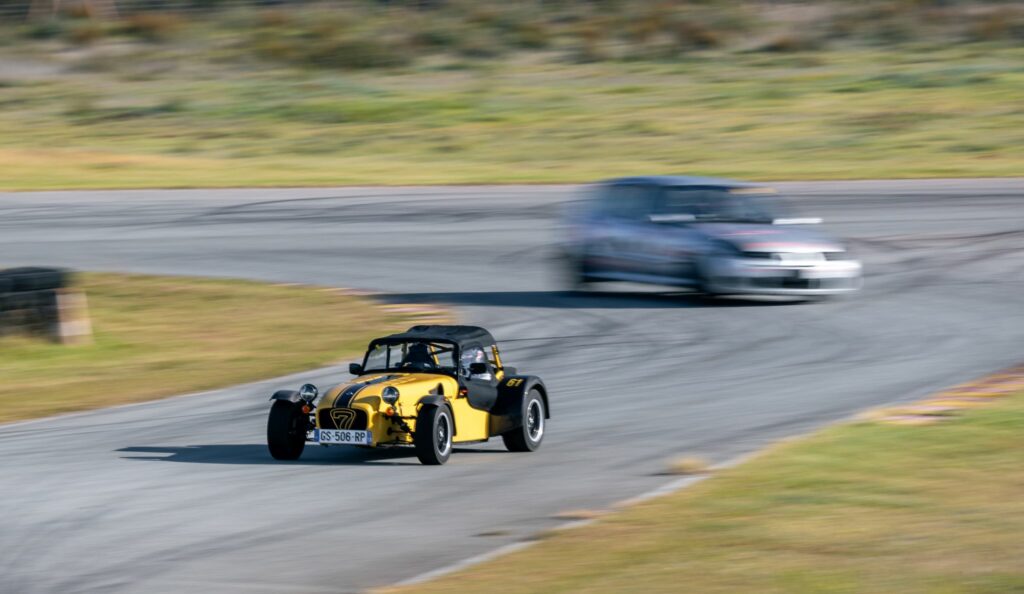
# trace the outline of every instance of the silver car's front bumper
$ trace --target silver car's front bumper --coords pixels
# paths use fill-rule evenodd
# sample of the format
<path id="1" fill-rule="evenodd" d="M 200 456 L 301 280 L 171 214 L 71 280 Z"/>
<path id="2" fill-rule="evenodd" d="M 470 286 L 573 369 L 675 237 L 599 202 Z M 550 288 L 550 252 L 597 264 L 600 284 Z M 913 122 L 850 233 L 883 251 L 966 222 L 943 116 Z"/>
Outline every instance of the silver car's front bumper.
<path id="1" fill-rule="evenodd" d="M 705 269 L 705 288 L 711 292 L 725 294 L 752 294 L 809 296 L 847 293 L 859 289 L 862 284 L 862 265 L 856 260 L 844 260 L 796 261 L 792 262 L 757 259 L 727 258 L 713 258 Z"/>

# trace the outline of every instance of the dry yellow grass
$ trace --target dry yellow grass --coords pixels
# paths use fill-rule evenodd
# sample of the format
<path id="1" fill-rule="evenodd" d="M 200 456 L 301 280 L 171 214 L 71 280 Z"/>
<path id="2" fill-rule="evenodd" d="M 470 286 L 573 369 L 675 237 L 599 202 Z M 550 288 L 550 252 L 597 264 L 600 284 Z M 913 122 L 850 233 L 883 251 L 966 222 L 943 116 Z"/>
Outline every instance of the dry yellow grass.
<path id="1" fill-rule="evenodd" d="M 240 281 L 111 274 L 83 274 L 80 283 L 88 295 L 96 341 L 91 346 L 67 347 L 28 337 L 0 337 L 0 422 L 151 399 L 261 379 L 330 363 L 359 352 L 373 335 L 397 328 L 404 318 L 373 306 L 368 299 L 308 287 L 271 285 Z"/>
<path id="2" fill-rule="evenodd" d="M 947 594 L 1024 592 L 1024 464 L 1024 397 L 1023 393 L 963 412 L 963 416 L 932 426 L 896 426 L 862 422 L 831 428 L 809 438 L 780 445 L 759 458 L 722 472 L 687 490 L 649 502 L 578 529 L 551 533 L 537 545 L 408 591 L 426 594 L 462 592 L 515 594 L 532 593 L 739 593 L 776 594 L 810 593 Z"/>

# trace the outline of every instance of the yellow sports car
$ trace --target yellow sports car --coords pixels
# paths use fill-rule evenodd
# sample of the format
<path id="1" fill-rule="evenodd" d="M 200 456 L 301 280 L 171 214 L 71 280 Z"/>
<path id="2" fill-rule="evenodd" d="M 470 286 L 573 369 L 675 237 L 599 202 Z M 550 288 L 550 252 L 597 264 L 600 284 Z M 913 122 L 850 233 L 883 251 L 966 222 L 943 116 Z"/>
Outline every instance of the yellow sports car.
<path id="1" fill-rule="evenodd" d="M 372 341 L 361 363 L 350 363 L 350 371 L 357 379 L 331 387 L 321 396 L 316 386 L 306 383 L 298 391 L 284 390 L 274 393 L 266 434 L 271 455 L 278 460 L 299 459 L 307 442 L 321 445 L 412 446 L 422 464 L 445 464 L 455 444 L 482 442 L 499 435 L 509 451 L 526 452 L 537 450 L 543 440 L 546 419 L 550 418 L 547 388 L 537 376 L 521 375 L 503 364 L 495 340 L 487 330 L 473 326 L 420 326 Z"/>

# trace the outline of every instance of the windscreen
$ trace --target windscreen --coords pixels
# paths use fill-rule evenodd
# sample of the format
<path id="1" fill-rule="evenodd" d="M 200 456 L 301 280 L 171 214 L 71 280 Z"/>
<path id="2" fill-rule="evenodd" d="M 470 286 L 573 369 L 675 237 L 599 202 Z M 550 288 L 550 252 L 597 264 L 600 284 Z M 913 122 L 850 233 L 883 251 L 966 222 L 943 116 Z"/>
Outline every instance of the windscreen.
<path id="1" fill-rule="evenodd" d="M 745 189 L 686 187 L 666 188 L 659 210 L 661 215 L 692 215 L 693 219 L 702 221 L 769 223 L 776 219 L 792 216 L 783 201 L 770 190 L 757 188 Z"/>
<path id="2" fill-rule="evenodd" d="M 456 368 L 455 349 L 453 344 L 425 341 L 410 341 L 393 343 L 373 345 L 367 353 L 363 372 L 402 371 L 414 372 L 435 371 L 443 373 L 454 373 Z"/>

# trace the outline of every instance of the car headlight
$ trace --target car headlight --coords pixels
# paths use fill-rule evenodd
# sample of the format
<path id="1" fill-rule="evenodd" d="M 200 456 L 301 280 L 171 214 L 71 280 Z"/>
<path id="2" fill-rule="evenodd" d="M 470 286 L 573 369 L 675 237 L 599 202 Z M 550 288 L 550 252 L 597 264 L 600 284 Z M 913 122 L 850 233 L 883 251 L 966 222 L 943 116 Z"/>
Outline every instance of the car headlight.
<path id="1" fill-rule="evenodd" d="M 381 397 L 384 402 L 392 406 L 398 399 L 400 394 L 398 389 L 392 386 L 387 386 L 382 390 Z"/>
<path id="2" fill-rule="evenodd" d="M 318 396 L 318 390 L 316 386 L 308 383 L 301 386 L 298 393 L 301 400 L 310 403 Z"/>

